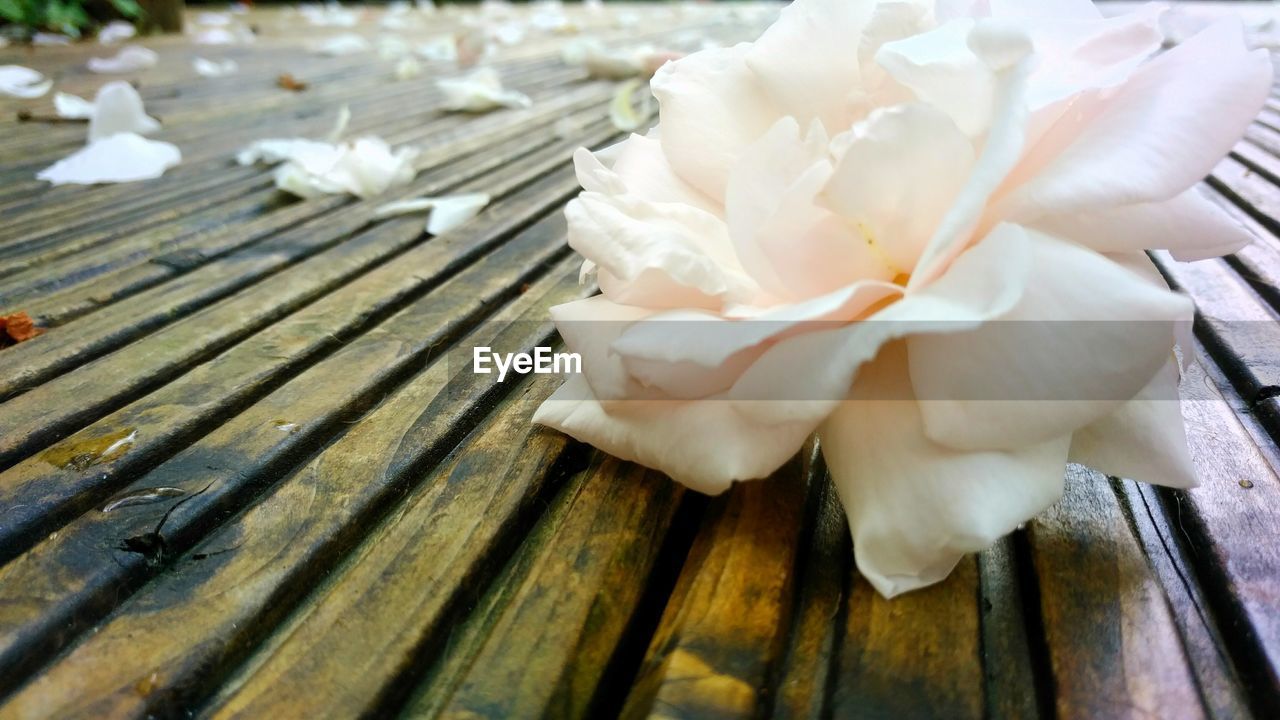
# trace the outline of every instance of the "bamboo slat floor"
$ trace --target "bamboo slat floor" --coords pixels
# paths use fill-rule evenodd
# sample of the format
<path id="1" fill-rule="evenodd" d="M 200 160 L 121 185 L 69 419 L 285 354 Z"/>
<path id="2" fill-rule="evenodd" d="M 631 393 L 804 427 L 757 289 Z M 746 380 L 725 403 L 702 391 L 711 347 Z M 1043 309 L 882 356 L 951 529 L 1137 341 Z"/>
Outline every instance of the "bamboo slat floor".
<path id="1" fill-rule="evenodd" d="M 84 125 L 16 120 L 19 109 L 47 117 L 50 99 L 0 102 L 0 314 L 26 310 L 49 331 L 0 352 L 0 717 L 735 717 L 1280 718 L 1280 92 L 1205 187 L 1262 239 L 1233 257 L 1187 265 L 1156 256 L 1169 282 L 1198 300 L 1198 355 L 1185 412 L 1203 487 L 1182 493 L 1070 468 L 1064 500 L 932 588 L 885 601 L 855 572 L 847 527 L 816 448 L 803 453 L 768 482 L 745 484 L 710 500 L 528 422 L 557 381 L 535 377 L 500 384 L 467 371 L 460 353 L 478 344 L 511 351 L 555 341 L 547 307 L 583 295 L 560 209 L 578 190 L 568 159 L 576 146 L 601 147 L 619 138 L 607 111 L 616 86 L 560 62 L 561 36 L 536 33 L 493 59 L 508 84 L 531 95 L 533 107 L 474 116 L 443 113 L 433 80 L 455 70 L 433 63 L 420 78 L 397 81 L 377 54 L 326 58 L 306 51 L 307 42 L 348 29 L 315 29 L 278 9 L 245 18 L 260 29 L 256 43 L 209 48 L 180 37 L 146 39 L 162 62 L 130 77 L 185 159 L 158 181 L 93 187 L 47 187 L 34 173 L 84 143 Z M 340 104 L 351 107 L 354 131 L 422 147 L 415 182 L 381 197 L 290 200 L 274 189 L 269 170 L 232 164 L 235 151 L 259 137 L 324 136 Z M 591 34 L 684 47 L 749 38 L 761 29 L 752 13 L 628 5 L 639 24 L 618 26 L 616 12 L 573 16 Z M 394 198 L 462 191 L 490 192 L 495 201 L 471 222 L 432 238 L 415 216 L 375 220 L 373 209 Z M 102 47 L 0 48 L 0 61 L 41 69 L 65 91 L 89 96 L 103 80 L 83 67 Z M 237 59 L 240 73 L 199 79 L 190 68 L 195 55 Z M 446 12 L 424 19 L 423 33 L 450 32 L 460 16 Z M 366 12 L 353 32 L 378 37 L 380 12 Z M 285 71 L 309 83 L 302 93 L 276 85 Z"/>

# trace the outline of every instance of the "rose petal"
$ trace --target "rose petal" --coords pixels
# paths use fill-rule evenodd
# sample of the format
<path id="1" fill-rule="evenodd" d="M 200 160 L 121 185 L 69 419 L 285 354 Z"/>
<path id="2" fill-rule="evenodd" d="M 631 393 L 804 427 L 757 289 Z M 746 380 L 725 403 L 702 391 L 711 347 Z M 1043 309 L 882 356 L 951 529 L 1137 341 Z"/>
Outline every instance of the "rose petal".
<path id="1" fill-rule="evenodd" d="M 912 90 L 918 99 L 946 113 L 966 135 L 977 136 L 985 132 L 990 125 L 996 94 L 996 79 L 988 66 L 969 47 L 968 38 L 975 25 L 973 20 L 966 18 L 948 22 L 931 31 L 883 44 L 875 56 L 875 61 L 899 83 Z"/>
<path id="2" fill-rule="evenodd" d="M 614 127 L 620 131 L 631 132 L 647 122 L 652 112 L 652 96 L 648 89 L 641 80 L 633 78 L 619 85 L 610 104 L 610 120 Z M 632 101 L 636 91 L 640 91 L 640 108 L 638 111 Z"/>
<path id="3" fill-rule="evenodd" d="M 666 203 L 651 203 L 629 197 L 612 197 L 586 191 L 565 208 L 569 226 L 568 241 L 570 246 L 598 265 L 601 290 L 615 302 L 648 307 L 692 307 L 719 308 L 725 301 L 738 302 L 750 299 L 755 293 L 751 281 L 737 268 L 724 224 L 716 217 L 689 207 Z"/>
<path id="4" fill-rule="evenodd" d="M 888 268 L 888 278 L 911 273 L 933 233 L 967 181 L 976 159 L 972 143 L 945 114 L 927 105 L 911 104 L 878 110 L 851 130 L 846 149 L 822 193 L 822 201 L 832 210 L 860 227 L 862 240 Z"/>
<path id="5" fill-rule="evenodd" d="M 723 492 L 735 481 L 766 477 L 796 454 L 814 428 L 811 424 L 786 423 L 765 425 L 754 423 L 735 411 L 734 403 L 726 401 L 687 402 L 668 400 L 621 401 L 604 405 L 594 397 L 584 378 L 574 375 L 534 413 L 533 421 L 553 428 L 622 459 L 634 461 L 660 471 L 696 491 L 711 494 Z"/>
<path id="6" fill-rule="evenodd" d="M 859 38 L 878 3 L 841 0 L 796 0 L 782 10 L 777 20 L 753 44 L 745 56 L 745 64 L 759 79 L 762 90 L 782 112 L 806 126 L 815 118 L 834 131 L 848 126 L 858 105 L 850 102 L 850 90 L 859 86 L 859 59 L 856 52 L 850 52 L 851 38 Z"/>
<path id="7" fill-rule="evenodd" d="M 219 61 L 212 60 L 201 57 L 195 57 L 192 62 L 194 71 L 202 77 L 206 77 L 210 78 L 227 76 L 233 74 L 239 70 L 238 65 L 234 60 L 226 59 Z"/>
<path id="8" fill-rule="evenodd" d="M 526 108 L 532 106 L 532 100 L 527 96 L 517 91 L 504 89 L 499 75 L 492 68 L 482 68 L 462 77 L 438 80 L 436 85 L 444 96 L 442 106 L 447 110 L 461 112 L 483 112 L 503 107 L 514 108 Z"/>
<path id="9" fill-rule="evenodd" d="M 1179 402 L 1177 362 L 1171 358 L 1139 394 L 1112 413 L 1074 432 L 1070 449 L 1070 460 L 1111 475 L 1176 488 L 1194 488 L 1198 483 L 1188 447 L 1186 432 Z"/>
<path id="10" fill-rule="evenodd" d="M 771 308 L 748 319 L 730 320 L 708 312 L 683 310 L 663 312 L 634 323 L 621 332 L 611 348 L 621 359 L 629 374 L 646 386 L 657 388 L 668 396 L 688 399 L 712 396 L 730 389 L 746 369 L 770 347 L 770 343 L 804 332 L 829 328 L 858 316 L 876 303 L 900 294 L 902 288 L 888 283 L 865 281 L 808 301 Z"/>
<path id="11" fill-rule="evenodd" d="M 744 60 L 750 46 L 743 44 L 730 48 L 706 50 L 666 64 L 655 75 L 651 83 L 652 91 L 659 100 L 664 128 L 660 139 L 666 156 L 679 177 L 712 199 L 722 202 L 730 168 L 742 150 L 766 132 L 778 115 L 771 102 L 763 93 Z"/>
<path id="12" fill-rule="evenodd" d="M 939 280 L 922 289 L 912 291 L 862 321 L 828 330 L 804 333 L 777 343 L 745 372 L 727 395 L 742 402 L 742 413 L 762 412 L 758 420 L 776 419 L 821 421 L 847 394 L 861 365 L 872 359 L 885 343 L 901 337 L 932 333 L 960 333 L 970 331 L 1012 309 L 1024 294 L 1030 268 L 1029 241 L 1022 227 L 1002 224 L 984 239 L 963 253 Z"/>
<path id="13" fill-rule="evenodd" d="M 1095 100 L 1076 113 L 1068 113 L 1041 142 L 1055 149 L 1052 159 L 1033 158 L 1039 172 L 999 202 L 1000 216 L 1026 222 L 1045 215 L 1070 213 L 1083 209 L 1165 200 L 1175 197 L 1204 177 L 1239 138 L 1270 91 L 1272 71 L 1267 51 L 1246 51 L 1239 23 L 1223 20 L 1138 69 L 1106 98 Z"/>
<path id="14" fill-rule="evenodd" d="M 629 398 L 643 398 L 651 395 L 630 377 L 619 356 L 613 349 L 613 345 L 621 334 L 635 323 L 653 315 L 653 310 L 615 303 L 600 294 L 589 298 L 556 306 L 550 311 L 559 333 L 567 346 L 582 357 L 582 371 L 594 397 L 605 401 Z"/>
<path id="15" fill-rule="evenodd" d="M 1103 256 L 1073 244 L 1032 231 L 1027 233 L 1032 260 L 1026 291 L 1015 306 L 997 320 L 970 332 L 943 335 L 918 335 L 909 339 L 912 380 L 917 396 L 925 401 L 924 416 L 928 436 L 935 441 L 958 449 L 1008 449 L 1046 441 L 1070 433 L 1106 415 L 1137 394 L 1165 363 L 1175 342 L 1175 323 L 1191 318 L 1193 307 L 1189 300 Z"/>
<path id="16" fill-rule="evenodd" d="M 129 182 L 160 177 L 165 170 L 181 162 L 181 153 L 177 147 L 169 143 L 151 140 L 132 133 L 120 133 L 96 141 L 40 172 L 36 177 L 56 185 Z"/>
<path id="17" fill-rule="evenodd" d="M 160 123 L 146 114 L 141 97 L 129 83 L 121 81 L 113 81 L 102 86 L 95 97 L 88 132 L 88 138 L 91 143 L 97 140 L 121 133 L 147 134 L 160 129 Z"/>
<path id="18" fill-rule="evenodd" d="M 95 110 L 94 103 L 72 94 L 61 92 L 56 92 L 53 99 L 55 110 L 58 117 L 70 119 L 89 119 L 93 117 Z"/>
<path id="19" fill-rule="evenodd" d="M 1050 505 L 1062 492 L 1069 437 L 1007 451 L 963 452 L 944 447 L 926 437 L 918 403 L 911 399 L 904 347 L 899 343 L 888 346 L 861 372 L 850 400 L 842 403 L 818 431 L 820 445 L 850 525 L 857 568 L 884 597 L 891 597 L 941 581 L 965 554 L 981 551 Z M 897 399 L 874 399 L 884 392 Z"/>
<path id="20" fill-rule="evenodd" d="M 117 20 L 107 24 L 100 29 L 97 36 L 98 42 L 103 45 L 111 45 L 136 36 L 136 29 L 132 23 Z"/>
<path id="21" fill-rule="evenodd" d="M 52 88 L 52 80 L 46 80 L 44 75 L 30 68 L 14 65 L 0 66 L 0 94 L 26 99 L 41 97 Z"/>
<path id="22" fill-rule="evenodd" d="M 599 153 L 594 154 L 582 147 L 574 155 L 579 180 L 585 189 L 610 194 L 628 193 L 644 200 L 661 203 L 681 203 L 709 213 L 720 213 L 718 206 L 706 196 L 686 183 L 676 175 L 664 155 L 660 141 L 653 137 L 633 134 L 625 141 L 617 145 L 611 168 L 606 168 L 597 160 Z M 584 173 L 590 175 L 594 180 L 584 179 Z M 594 183 L 590 188 L 588 182 Z"/>
<path id="23" fill-rule="evenodd" d="M 369 41 L 362 36 L 352 33 L 346 33 L 322 40 L 310 45 L 310 50 L 317 54 L 334 57 L 370 52 L 373 48 Z"/>
<path id="24" fill-rule="evenodd" d="M 1048 234 L 1067 239 L 1102 253 L 1130 253 L 1150 249 L 1169 249 L 1177 260 L 1191 261 L 1217 257 L 1236 252 L 1255 239 L 1253 233 L 1208 198 L 1200 186 L 1196 186 L 1167 201 L 1136 204 L 1042 217 L 1030 225 Z"/>
<path id="25" fill-rule="evenodd" d="M 985 236 L 994 222 L 983 222 L 983 213 L 989 200 L 1018 161 L 1024 146 L 1028 110 L 1025 101 L 1026 84 L 1032 58 L 1030 38 L 1021 30 L 986 22 L 975 25 L 967 37 L 974 54 L 994 72 L 995 86 L 991 123 L 983 148 L 964 186 L 928 241 L 908 284 L 909 289 L 918 288 L 934 280 L 967 245 L 970 238 Z"/>
<path id="26" fill-rule="evenodd" d="M 159 57 L 155 52 L 147 48 L 135 45 L 124 46 L 113 58 L 91 58 L 86 65 L 91 72 L 113 74 L 128 73 L 150 68 L 158 64 Z"/>

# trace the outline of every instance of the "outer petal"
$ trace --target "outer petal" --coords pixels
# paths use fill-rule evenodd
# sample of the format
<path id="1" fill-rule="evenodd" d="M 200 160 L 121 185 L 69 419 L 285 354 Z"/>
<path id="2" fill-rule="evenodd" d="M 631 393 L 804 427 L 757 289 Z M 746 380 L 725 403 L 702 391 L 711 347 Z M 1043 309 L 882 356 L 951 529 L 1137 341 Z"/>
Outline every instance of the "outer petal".
<path id="1" fill-rule="evenodd" d="M 852 130 L 848 146 L 823 192 L 822 201 L 831 209 L 860 228 L 862 237 L 858 238 L 890 267 L 890 277 L 912 272 L 929 238 L 964 186 L 976 160 L 972 143 L 945 114 L 927 105 L 913 104 L 878 110 Z"/>
<path id="2" fill-rule="evenodd" d="M 963 452 L 939 445 L 926 437 L 918 403 L 911 399 L 905 351 L 900 343 L 888 346 L 860 374 L 852 394 L 818 429 L 819 440 L 836 488 L 849 518 L 858 569 L 883 596 L 890 597 L 943 580 L 964 554 L 982 550 L 1054 502 L 1062 493 L 1068 437 L 1009 451 Z"/>
<path id="3" fill-rule="evenodd" d="M 1077 431 L 1072 437 L 1070 459 L 1108 474 L 1171 487 L 1188 488 L 1198 484 L 1188 445 L 1179 399 L 1177 361 L 1170 359 L 1138 396 L 1121 406 L 1113 413 Z"/>
<path id="4" fill-rule="evenodd" d="M 40 172 L 36 178 L 55 184 L 86 184 L 128 182 L 160 177 L 167 169 L 181 162 L 181 153 L 177 147 L 169 143 L 145 139 L 133 133 L 120 133 L 92 143 Z"/>
<path id="5" fill-rule="evenodd" d="M 1169 249 L 1177 260 L 1193 261 L 1234 253 L 1255 239 L 1251 232 L 1206 196 L 1200 187 L 1196 186 L 1167 201 L 1137 204 L 1043 217 L 1030 225 L 1051 235 L 1064 238 L 1103 253 L 1130 253 L 1148 249 Z"/>
<path id="6" fill-rule="evenodd" d="M 588 385 L 580 376 L 572 376 L 534 414 L 533 421 L 556 429 L 618 457 L 652 467 L 699 492 L 715 494 L 725 491 L 733 481 L 766 477 L 794 455 L 813 431 L 815 423 L 761 424 L 736 412 L 734 403 L 723 400 L 684 401 L 664 400 L 621 401 L 604 405 L 594 398 Z"/>
<path id="7" fill-rule="evenodd" d="M 746 55 L 746 64 L 759 79 L 762 89 L 784 114 L 793 116 L 805 125 L 817 117 L 829 128 L 845 128 L 851 118 L 850 91 L 859 85 L 859 66 L 857 52 L 851 52 L 851 38 L 859 38 L 877 3 L 845 0 L 796 0 L 782 10 L 777 21 L 764 32 Z"/>
<path id="8" fill-rule="evenodd" d="M 742 150 L 767 130 L 780 114 L 762 91 L 744 60 L 750 45 L 740 44 L 735 47 L 705 50 L 667 64 L 657 71 L 651 83 L 653 92 L 660 102 L 662 125 L 661 142 L 665 155 L 678 176 L 714 200 L 723 201 L 729 168 Z"/>
<path id="9" fill-rule="evenodd" d="M 1035 159 L 1039 171 L 1000 202 L 997 211 L 1006 219 L 1023 222 L 1045 215 L 1174 198 L 1203 178 L 1230 149 L 1256 115 L 1270 90 L 1272 71 L 1267 51 L 1247 52 L 1238 22 L 1222 21 L 1141 67 L 1109 97 L 1080 106 L 1080 111 L 1067 114 L 1041 142 L 1061 149 L 1052 160 Z"/>
<path id="10" fill-rule="evenodd" d="M 583 375 L 594 397 L 607 401 L 628 398 L 643 397 L 642 389 L 629 377 L 620 357 L 613 349 L 613 344 L 632 324 L 650 317 L 655 311 L 616 303 L 600 295 L 551 307 L 551 314 L 559 333 L 568 347 L 583 358 Z"/>
<path id="11" fill-rule="evenodd" d="M 727 298 L 749 299 L 753 294 L 753 284 L 737 268 L 723 223 L 714 216 L 679 204 L 649 203 L 625 196 L 614 198 L 587 191 L 566 206 L 570 246 L 598 265 L 601 290 L 615 302 L 650 307 L 718 309 Z"/>
<path id="12" fill-rule="evenodd" d="M 959 449 L 1008 449 L 1046 441 L 1072 432 L 1108 414 L 1139 393 L 1168 359 L 1175 341 L 1175 325 L 1192 317 L 1192 302 L 1105 257 L 1067 242 L 1031 231 L 1032 269 L 1026 292 L 1011 311 L 972 333 L 913 336 L 909 341 L 912 379 L 917 396 L 926 402 L 923 412 L 928 435 L 935 441 Z"/>
<path id="13" fill-rule="evenodd" d="M 674 397 L 690 398 L 707 397 L 729 389 L 749 365 L 768 349 L 770 343 L 802 333 L 839 326 L 862 314 L 874 304 L 901 294 L 901 287 L 869 280 L 805 302 L 770 309 L 750 318 L 734 320 L 699 311 L 676 311 L 659 314 L 631 326 L 620 334 L 612 347 L 633 377 Z"/>

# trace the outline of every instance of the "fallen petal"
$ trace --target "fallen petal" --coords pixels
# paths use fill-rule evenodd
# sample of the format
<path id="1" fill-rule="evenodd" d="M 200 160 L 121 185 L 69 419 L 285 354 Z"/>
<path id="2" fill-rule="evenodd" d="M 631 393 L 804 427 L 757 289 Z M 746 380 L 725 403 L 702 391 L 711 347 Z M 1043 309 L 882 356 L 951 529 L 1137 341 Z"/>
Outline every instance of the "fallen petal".
<path id="1" fill-rule="evenodd" d="M 147 48 L 135 45 L 129 45 L 122 48 L 114 58 L 91 58 L 87 64 L 89 70 L 96 73 L 112 74 L 129 73 L 153 67 L 158 63 L 158 54 Z"/>
<path id="2" fill-rule="evenodd" d="M 46 80 L 42 74 L 32 69 L 15 65 L 0 66 L 0 94 L 26 99 L 40 97 L 47 93 L 52 87 L 52 80 Z"/>
<path id="3" fill-rule="evenodd" d="M 131 38 L 136 35 L 136 29 L 131 22 L 120 21 L 113 21 L 104 26 L 98 33 L 98 42 L 103 45 L 111 45 Z"/>
<path id="4" fill-rule="evenodd" d="M 426 228 L 431 235 L 438 235 L 461 225 L 474 217 L 492 200 L 488 193 L 469 193 L 460 195 L 406 199 L 385 204 L 375 210 L 374 219 L 381 219 L 401 215 L 427 211 L 431 213 Z"/>
<path id="5" fill-rule="evenodd" d="M 610 105 L 610 119 L 614 127 L 621 131 L 630 132 L 635 130 L 645 123 L 652 113 L 652 95 L 648 90 L 648 84 L 638 79 L 632 79 L 619 86 Z M 643 86 L 644 90 L 640 98 L 640 108 L 638 112 L 632 101 L 633 96 Z"/>
<path id="6" fill-rule="evenodd" d="M 146 134 L 157 131 L 160 126 L 159 122 L 146 114 L 141 98 L 137 92 L 129 83 L 121 81 L 113 81 L 100 88 L 94 100 L 94 109 L 91 117 L 88 135 L 89 143 L 120 133 Z"/>
<path id="7" fill-rule="evenodd" d="M 95 110 L 94 103 L 78 96 L 62 92 L 56 92 L 53 100 L 56 114 L 61 118 L 72 119 L 89 119 L 93 117 Z"/>
<path id="8" fill-rule="evenodd" d="M 526 108 L 532 105 L 531 98 L 517 91 L 504 89 L 499 75 L 492 68 L 482 68 L 462 77 L 438 80 L 437 87 L 444 95 L 443 107 L 447 110 L 458 112 L 483 112 L 503 107 L 518 108 Z"/>
<path id="9" fill-rule="evenodd" d="M 197 57 L 193 61 L 193 68 L 196 73 L 203 77 L 220 77 L 229 75 L 238 71 L 238 64 L 233 60 L 228 59 L 219 61 L 206 59 L 207 58 Z"/>
<path id="10" fill-rule="evenodd" d="M 178 148 L 170 143 L 146 139 L 134 133 L 125 132 L 98 140 L 38 173 L 37 178 L 55 184 L 88 184 L 130 182 L 160 177 L 167 169 L 181 162 L 181 154 Z"/>

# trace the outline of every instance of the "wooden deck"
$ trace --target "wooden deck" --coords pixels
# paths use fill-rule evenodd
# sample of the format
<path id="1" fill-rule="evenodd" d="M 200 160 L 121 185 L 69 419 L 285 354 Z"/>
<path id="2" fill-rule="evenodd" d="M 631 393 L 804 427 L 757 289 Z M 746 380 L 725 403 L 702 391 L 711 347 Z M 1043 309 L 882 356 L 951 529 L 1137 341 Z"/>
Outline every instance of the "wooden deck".
<path id="1" fill-rule="evenodd" d="M 472 117 L 440 113 L 433 81 L 443 67 L 400 83 L 374 54 L 324 59 L 301 50 L 307 40 L 346 30 L 287 29 L 281 15 L 258 13 L 259 42 L 225 48 L 196 47 L 180 37 L 146 41 L 163 56 L 159 67 L 131 76 L 185 160 L 159 181 L 92 188 L 46 187 L 34 173 L 83 143 L 84 125 L 15 121 L 17 109 L 49 114 L 49 100 L 0 100 L 0 312 L 29 311 L 49 332 L 0 352 L 0 717 L 376 717 L 967 718 L 1280 718 L 1280 158 L 1280 95 L 1207 181 L 1217 198 L 1263 239 L 1230 259 L 1181 265 L 1159 258 L 1171 282 L 1199 300 L 1201 359 L 1185 410 L 1204 487 L 1182 494 L 1071 468 L 1065 500 L 989 551 L 963 561 L 946 583 L 885 602 L 853 569 L 848 532 L 819 458 L 804 454 L 767 483 L 750 483 L 712 500 L 528 423 L 555 380 L 497 384 L 462 371 L 453 347 L 527 348 L 552 338 L 547 306 L 582 295 L 560 208 L 578 190 L 567 158 L 574 147 L 614 141 L 606 109 L 614 87 L 561 64 L 553 38 L 506 48 L 496 62 L 510 84 L 535 98 L 533 108 Z M 339 104 L 350 104 L 354 130 L 424 147 L 418 180 L 392 197 L 477 189 L 497 198 L 476 220 L 436 238 L 423 235 L 421 216 L 372 222 L 372 209 L 390 198 L 290 201 L 274 191 L 268 170 L 231 164 L 234 151 L 262 136 L 323 136 Z M 60 89 L 88 95 L 103 81 L 82 66 L 103 48 L 0 49 L 0 62 L 29 65 L 56 77 Z M 597 33 L 675 41 L 697 20 L 648 14 L 641 27 Z M 196 78 L 192 56 L 236 58 L 242 71 L 224 79 Z M 737 23 L 693 27 L 727 42 L 753 33 Z M 284 71 L 310 84 L 299 94 L 276 87 Z M 377 34 L 375 14 L 356 31 Z"/>

